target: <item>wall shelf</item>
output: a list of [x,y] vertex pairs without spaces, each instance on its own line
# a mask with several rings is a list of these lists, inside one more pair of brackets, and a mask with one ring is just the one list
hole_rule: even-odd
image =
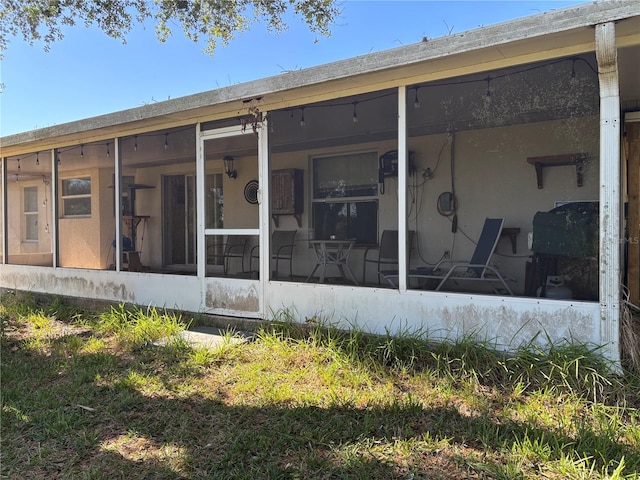
[[586,153],[577,153],[575,154],[567,154],[546,156],[530,157],[527,158],[527,162],[535,167],[538,189],[543,189],[543,170],[548,167],[565,166],[576,166],[576,179],[578,188],[583,186],[583,176],[584,164],[587,158]]

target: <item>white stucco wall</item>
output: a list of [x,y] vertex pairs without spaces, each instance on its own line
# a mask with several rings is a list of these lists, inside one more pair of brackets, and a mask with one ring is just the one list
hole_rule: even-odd
[[[513,254],[509,238],[501,239],[492,261],[516,281],[513,287],[516,293],[524,293],[525,264],[531,254],[526,242],[536,212],[552,210],[555,201],[598,200],[599,193],[598,176],[598,117],[585,117],[556,121],[542,122],[488,129],[463,131],[455,134],[454,172],[459,233],[451,233],[451,218],[438,215],[436,204],[440,193],[451,190],[451,150],[445,134],[408,138],[409,149],[414,152],[418,175],[408,178],[411,192],[408,219],[409,229],[417,231],[419,246],[412,251],[412,267],[436,262],[446,250],[450,250],[454,259],[469,259],[475,246],[462,232],[477,241],[485,217],[505,217],[505,226],[521,228],[517,240],[517,253]],[[382,142],[277,154],[272,157],[272,168],[301,168],[305,174],[305,208],[297,239],[295,273],[303,275],[313,268],[313,255],[305,241],[310,236],[312,184],[309,161],[313,156],[373,150],[381,154],[396,147],[394,141]],[[526,161],[527,157],[564,154],[585,152],[588,156],[582,187],[577,187],[575,166],[545,168],[543,189],[538,189],[535,168]],[[397,229],[397,178],[387,178],[385,195],[379,195],[379,234],[385,229]],[[362,249],[356,249],[351,257],[352,267],[359,279],[362,271]],[[280,229],[298,228],[293,217],[282,217]],[[421,173],[427,167],[433,172],[432,178],[425,181]],[[371,268],[367,276],[368,283],[376,280],[376,273]]]
[[542,345],[549,339],[555,342],[566,340],[596,345],[600,344],[599,303],[593,302],[557,301],[535,298],[505,298],[488,295],[476,295],[419,291],[400,292],[396,290],[283,282],[268,282],[265,286],[265,313],[258,312],[259,281],[213,278],[202,279],[192,276],[104,271],[7,265],[0,265],[2,287],[30,291],[163,307],[195,312],[269,319],[284,309],[301,322],[315,317],[341,328],[356,328],[376,334],[424,334],[433,339],[451,339],[466,335],[501,349],[512,349],[531,342]]
[[[7,186],[8,222],[8,261],[12,263],[30,265],[52,265],[51,235],[53,223],[51,211],[51,197],[50,178],[46,183],[41,180],[24,180],[18,181],[10,181]],[[37,187],[38,229],[38,241],[25,241],[24,191],[28,187]]]
[[[195,162],[192,161],[154,167],[134,168],[130,166],[125,166],[124,175],[133,175],[136,183],[153,186],[153,189],[139,189],[136,194],[136,214],[148,216],[146,223],[139,226],[139,236],[142,264],[153,269],[161,269],[163,265],[162,236],[163,220],[162,177],[166,175],[195,175]],[[224,228],[258,228],[258,206],[248,203],[244,198],[244,188],[247,182],[258,178],[257,156],[253,156],[235,157],[235,168],[237,172],[237,178],[233,179],[224,174],[224,167],[221,159],[208,160],[206,169],[207,173],[222,173],[225,208]],[[144,227],[144,238],[140,237]]]
[[91,215],[84,217],[65,217],[62,213],[62,205],[60,206],[59,231],[59,265],[63,267],[98,269],[106,269],[112,261],[112,242],[115,236],[114,193],[113,188],[109,188],[113,180],[113,168],[78,168],[73,170],[66,170],[60,174],[60,180],[72,178],[91,178]]

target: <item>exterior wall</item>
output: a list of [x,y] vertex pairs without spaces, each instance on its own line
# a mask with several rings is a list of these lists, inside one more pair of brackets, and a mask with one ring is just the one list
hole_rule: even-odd
[[[138,228],[138,235],[136,248],[141,251],[141,260],[143,265],[159,270],[163,265],[163,240],[162,236],[163,220],[162,214],[163,210],[162,203],[162,175],[195,175],[195,161],[191,162],[147,168],[131,169],[126,169],[122,175],[133,175],[136,183],[153,186],[155,188],[138,190],[136,194],[136,214],[141,215],[148,215],[149,217],[146,221],[146,227],[142,222]],[[123,233],[128,236],[129,232],[124,228]],[[144,227],[144,237],[140,236]]]
[[[258,179],[258,161],[257,157],[251,156],[246,157],[235,157],[234,167],[237,171],[237,178],[233,179],[228,178],[227,175],[223,175],[224,209],[224,228],[245,229],[258,228],[259,224],[259,212],[257,204],[251,204],[246,201],[244,197],[244,188],[247,182]],[[212,162],[207,162],[208,167]]]
[[159,307],[182,309],[196,312],[201,310],[201,282],[195,277],[183,276],[152,275],[143,273],[106,271],[62,268],[55,269],[36,267],[9,265],[1,265],[2,287],[57,295],[64,295],[90,299],[97,299],[118,302],[128,302],[140,305],[155,305]]
[[[195,162],[137,169],[129,168],[124,171],[124,175],[134,175],[136,183],[147,184],[156,188],[138,190],[136,194],[136,214],[149,216],[143,238],[138,235],[139,244],[137,248],[141,250],[141,258],[143,265],[160,270],[163,266],[163,220],[162,177],[166,175],[195,175]],[[225,206],[225,228],[258,228],[258,206],[248,203],[244,198],[244,187],[246,183],[258,177],[257,157],[253,156],[235,157],[235,167],[238,173],[237,178],[231,180],[224,172],[223,160],[207,161],[207,173],[223,173],[223,186]],[[139,233],[143,227],[142,222],[139,227]]]
[[[52,253],[51,234],[52,230],[51,197],[50,182],[44,183],[41,179],[36,180],[22,180],[18,182],[14,181],[8,183],[7,188],[8,219],[8,263],[28,265],[52,265]],[[38,241],[25,241],[25,228],[23,191],[25,187],[37,187],[38,205]],[[49,225],[49,232],[45,226]],[[44,202],[45,197],[48,201]]]
[[356,328],[376,334],[392,334],[423,333],[434,339],[454,339],[466,336],[487,342],[497,348],[509,350],[531,343],[542,345],[549,339],[553,341],[568,340],[599,345],[599,304],[592,302],[563,302],[529,298],[508,298],[482,295],[448,294],[423,291],[412,291],[400,292],[396,290],[304,284],[290,284],[279,282],[271,282],[266,286],[267,312],[276,312],[283,309],[288,310],[301,322],[316,316],[341,328]]
[[260,282],[231,279],[206,279],[205,286],[198,277],[139,273],[46,268],[10,265],[0,265],[2,287],[60,295],[65,295],[178,309],[186,311],[259,318],[267,318],[286,308],[299,322],[317,316],[341,328],[355,328],[378,334],[423,333],[434,339],[451,339],[466,335],[503,349],[512,349],[532,342],[543,345],[548,338],[556,341],[567,339],[577,342],[600,344],[599,323],[599,304],[592,302],[564,302],[533,298],[503,298],[491,296],[414,291],[400,292],[396,290],[278,282],[267,282],[265,290],[265,314],[261,315],[257,310]]
[[[505,226],[521,228],[517,240],[517,253],[513,254],[509,238],[500,239],[493,261],[502,271],[515,280],[513,288],[517,295],[524,292],[526,263],[531,253],[528,248],[528,233],[532,231],[533,216],[538,212],[553,209],[555,201],[597,201],[599,196],[598,167],[599,129],[598,118],[594,116],[562,120],[532,123],[488,129],[463,131],[455,134],[454,155],[458,227],[473,239],[477,241],[485,217],[505,217]],[[437,200],[439,193],[451,190],[450,147],[444,134],[408,138],[409,150],[414,151],[418,176],[409,178],[409,185],[424,183],[422,187],[413,187],[415,202],[410,202],[408,218],[409,229],[417,231],[418,248],[413,248],[411,266],[417,266],[438,261],[445,250],[451,250],[453,259],[469,259],[476,246],[459,232],[455,237],[451,232],[451,219],[437,214]],[[305,170],[305,205],[302,221],[296,240],[294,274],[305,275],[314,267],[314,258],[306,241],[312,237],[311,201],[313,194],[311,158],[315,156],[374,150],[381,154],[396,147],[396,141],[379,142],[277,154],[272,156],[272,169],[297,168]],[[585,152],[588,156],[582,187],[577,187],[575,166],[545,168],[543,189],[538,189],[535,168],[526,161],[527,157]],[[398,228],[397,215],[398,199],[397,178],[386,179],[386,193],[379,196],[379,231]],[[364,249],[356,249],[351,257],[352,268],[360,279]],[[285,216],[280,219],[280,229],[298,229],[295,218]],[[425,182],[420,173],[428,167],[435,173]],[[367,281],[376,281],[376,271],[369,269]]]
[[251,318],[262,318],[259,308],[260,282],[225,278],[207,278],[203,280],[194,276],[105,271],[59,268],[55,269],[20,265],[0,265],[0,287],[48,294],[155,306],[192,312],[200,312]]
[[107,168],[81,169],[71,171],[66,171],[60,175],[60,179],[87,177],[91,178],[91,215],[87,217],[65,218],[62,214],[62,205],[60,205],[59,232],[59,264],[63,267],[98,269],[106,269],[112,260],[112,249],[111,245],[114,238],[115,226],[113,188],[109,188],[113,180],[113,170]]
[[[512,286],[516,295],[524,292],[525,263],[530,253],[527,243],[528,233],[532,231],[533,218],[536,212],[552,210],[555,201],[599,200],[598,117],[575,119],[519,125],[483,130],[474,130],[456,133],[454,142],[455,182],[458,227],[476,241],[486,217],[505,217],[505,227],[521,228],[517,240],[517,253],[513,254],[509,240],[505,237],[501,239],[491,261],[517,282]],[[461,234],[452,235],[450,218],[439,215],[436,208],[438,194],[451,190],[451,184],[448,145],[436,172],[426,184],[421,203],[415,206],[409,216],[409,229],[417,229],[423,255],[431,262],[438,261],[445,249],[450,250],[453,259],[470,259],[475,245]],[[545,168],[543,190],[537,187],[535,168],[526,162],[527,157],[562,154],[568,153],[586,153],[589,158],[584,170],[583,186],[577,188],[575,166]],[[445,138],[409,139],[409,148],[416,151],[419,167],[433,167]]]
[[[312,222],[312,208],[313,186],[311,159],[316,156],[335,155],[359,152],[377,151],[379,155],[389,150],[396,149],[396,141],[384,141],[386,142],[366,143],[339,147],[321,148],[299,152],[292,152],[272,155],[272,170],[294,168],[304,170],[304,195],[305,203],[301,221],[302,227],[298,227],[296,220],[293,216],[282,216],[279,220],[279,229],[286,230],[298,230],[294,252],[294,275],[306,276],[315,267],[315,257],[307,242],[314,237]],[[397,229],[397,190],[394,184],[389,183],[389,188],[385,195],[378,195],[379,207],[378,219],[380,232],[385,229]],[[361,255],[364,250],[357,248],[352,257],[352,262],[356,276],[360,278],[362,271]]]

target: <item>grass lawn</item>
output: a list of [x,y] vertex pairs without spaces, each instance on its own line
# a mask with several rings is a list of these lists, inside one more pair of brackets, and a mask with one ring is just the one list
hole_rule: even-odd
[[559,479],[638,478],[640,467],[640,379],[637,374],[611,375],[598,355],[585,347],[555,345],[545,352],[530,348],[508,357],[470,340],[435,345],[417,333],[400,339],[336,331],[311,318],[305,326],[291,324],[283,311],[281,321],[265,324],[253,342],[237,343],[231,331],[215,349],[190,346],[177,335],[191,320],[165,311],[118,306],[104,312],[83,311],[58,299],[39,301],[29,294],[4,294],[0,300],[1,340],[1,478],[12,479],[450,479]]

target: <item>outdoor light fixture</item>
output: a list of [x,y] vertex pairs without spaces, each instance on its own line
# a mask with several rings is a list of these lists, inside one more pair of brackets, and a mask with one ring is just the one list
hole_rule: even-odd
[[419,87],[416,87],[415,90],[414,109],[419,109],[421,105],[418,97],[418,93]]
[[168,143],[168,133],[165,133],[165,136],[164,149],[167,150],[169,146]]
[[353,114],[352,119],[353,123],[358,123],[359,119],[358,118],[356,107],[358,103],[358,101],[354,101],[353,104]]
[[84,151],[83,144],[81,144],[80,147],[80,154],[81,158],[84,158]]
[[39,152],[37,152],[36,157],[36,165],[37,165],[41,164],[39,162]]
[[572,65],[570,77],[570,83],[571,85],[575,85],[577,82],[576,76],[575,65],[576,59],[572,59]]
[[491,101],[491,94],[490,83],[492,79],[491,76],[487,76],[485,80],[486,80],[487,84],[487,88],[485,97],[485,101],[486,103],[490,103]]
[[233,179],[237,178],[237,172],[234,168],[234,158],[231,156],[224,156],[223,159],[225,169],[225,173],[229,176],[228,177]]
[[302,107],[301,110],[300,126],[305,126],[306,124],[304,116],[304,107]]

